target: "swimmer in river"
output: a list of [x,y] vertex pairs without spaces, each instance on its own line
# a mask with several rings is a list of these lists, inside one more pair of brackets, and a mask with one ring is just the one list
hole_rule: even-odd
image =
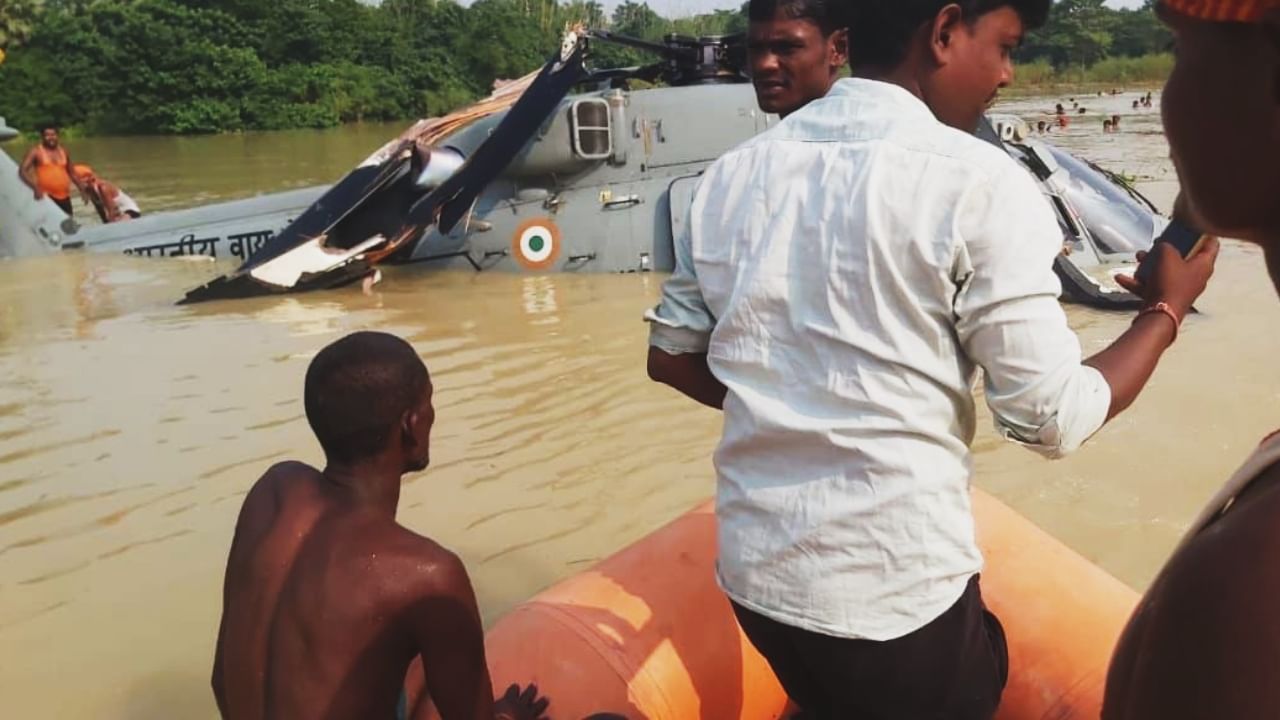
[[1044,121],[1039,121],[1037,125],[1037,132],[1042,135],[1046,133],[1047,123]]
[[1103,123],[1104,134],[1110,134],[1113,130],[1113,124],[1110,119],[1106,119]]
[[[1140,602],[1119,641],[1108,672],[1103,720],[1255,720],[1280,717],[1280,616],[1276,601],[1280,592],[1280,433],[1263,440],[1255,453],[1204,508]],[[1157,13],[1173,34],[1178,51],[1162,97],[1164,127],[1184,195],[1179,201],[1195,225],[1210,234],[1238,238],[1260,247],[1274,284],[1280,289],[1280,61],[1280,0],[1161,0]],[[1162,246],[1146,258],[1152,277],[1187,264],[1175,250]],[[1224,413],[1232,402],[1266,402],[1259,397],[1221,398]],[[1253,323],[1257,332],[1266,332],[1261,308]],[[1187,480],[1172,474],[1161,481],[1181,487]],[[1187,415],[1190,429],[1204,420]]]
[[1057,104],[1056,109],[1056,121],[1059,128],[1066,128],[1070,124],[1070,120],[1063,105],[1061,104]]
[[514,685],[495,702],[486,662],[481,621],[468,573],[457,555],[396,523],[402,475],[427,468],[434,415],[429,371],[408,342],[384,333],[361,332],[345,337],[322,350],[309,365],[304,390],[306,416],[328,460],[323,472],[298,462],[280,463],[266,472],[244,499],[226,569],[222,619],[218,634],[212,684],[218,707],[224,718],[392,718],[406,714],[401,695],[411,663],[421,657],[428,694],[443,718],[538,720],[548,704],[532,686],[522,692]]

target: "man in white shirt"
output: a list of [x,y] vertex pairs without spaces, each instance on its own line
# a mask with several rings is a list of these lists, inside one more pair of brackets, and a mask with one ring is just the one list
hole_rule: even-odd
[[1050,0],[860,0],[852,6],[849,44],[854,75],[761,136],[734,150],[707,169],[684,232],[676,241],[677,266],[651,321],[650,376],[726,413],[723,437],[715,456],[720,553],[717,575],[742,625],[808,718],[970,720],[994,715],[1007,675],[1007,651],[998,621],[983,607],[978,578],[983,562],[974,535],[969,489],[976,412],[972,390],[978,367],[985,371],[985,396],[1003,435],[1055,458],[1073,450],[1135,400],[1212,271],[1216,246],[1187,263],[1164,247],[1158,272],[1143,285],[1128,283],[1152,303],[1113,346],[1086,361],[1057,301],[1060,288],[1051,268],[1063,240],[1052,209],[1029,175],[1006,155],[971,135],[990,100],[1012,77],[1010,56],[1026,29],[1044,22]]

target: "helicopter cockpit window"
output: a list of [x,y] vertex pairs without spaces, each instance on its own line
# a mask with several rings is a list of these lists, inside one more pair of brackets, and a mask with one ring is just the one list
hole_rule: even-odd
[[581,158],[589,160],[604,160],[612,155],[612,139],[610,121],[610,108],[606,101],[594,98],[579,100],[573,103],[571,114],[574,152]]

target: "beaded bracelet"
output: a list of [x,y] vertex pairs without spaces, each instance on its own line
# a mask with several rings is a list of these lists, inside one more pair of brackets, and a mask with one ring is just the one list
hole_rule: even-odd
[[1136,323],[1138,319],[1149,314],[1160,313],[1165,315],[1173,321],[1174,329],[1174,337],[1170,344],[1176,342],[1179,332],[1182,320],[1178,315],[1166,302],[1160,301],[1141,310],[1138,314],[1134,321]]

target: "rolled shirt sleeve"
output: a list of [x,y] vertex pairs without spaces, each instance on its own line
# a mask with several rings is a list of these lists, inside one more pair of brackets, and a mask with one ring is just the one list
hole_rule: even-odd
[[1111,403],[1111,389],[1099,371],[1083,364],[1081,344],[1069,325],[1058,299],[1062,287],[1051,266],[1062,249],[1063,235],[1049,204],[1031,178],[1019,168],[1013,166],[991,182],[975,186],[962,201],[957,220],[960,235],[954,272],[958,288],[954,306],[957,334],[968,356],[985,371],[985,396],[1001,435],[1052,458],[1061,457],[1077,449],[1105,424]]
[[650,324],[650,345],[672,355],[707,353],[715,320],[707,306],[700,288],[694,265],[692,250],[691,206],[680,231],[674,239],[675,267],[673,273],[663,286],[661,299],[658,305],[645,313],[644,320]]

